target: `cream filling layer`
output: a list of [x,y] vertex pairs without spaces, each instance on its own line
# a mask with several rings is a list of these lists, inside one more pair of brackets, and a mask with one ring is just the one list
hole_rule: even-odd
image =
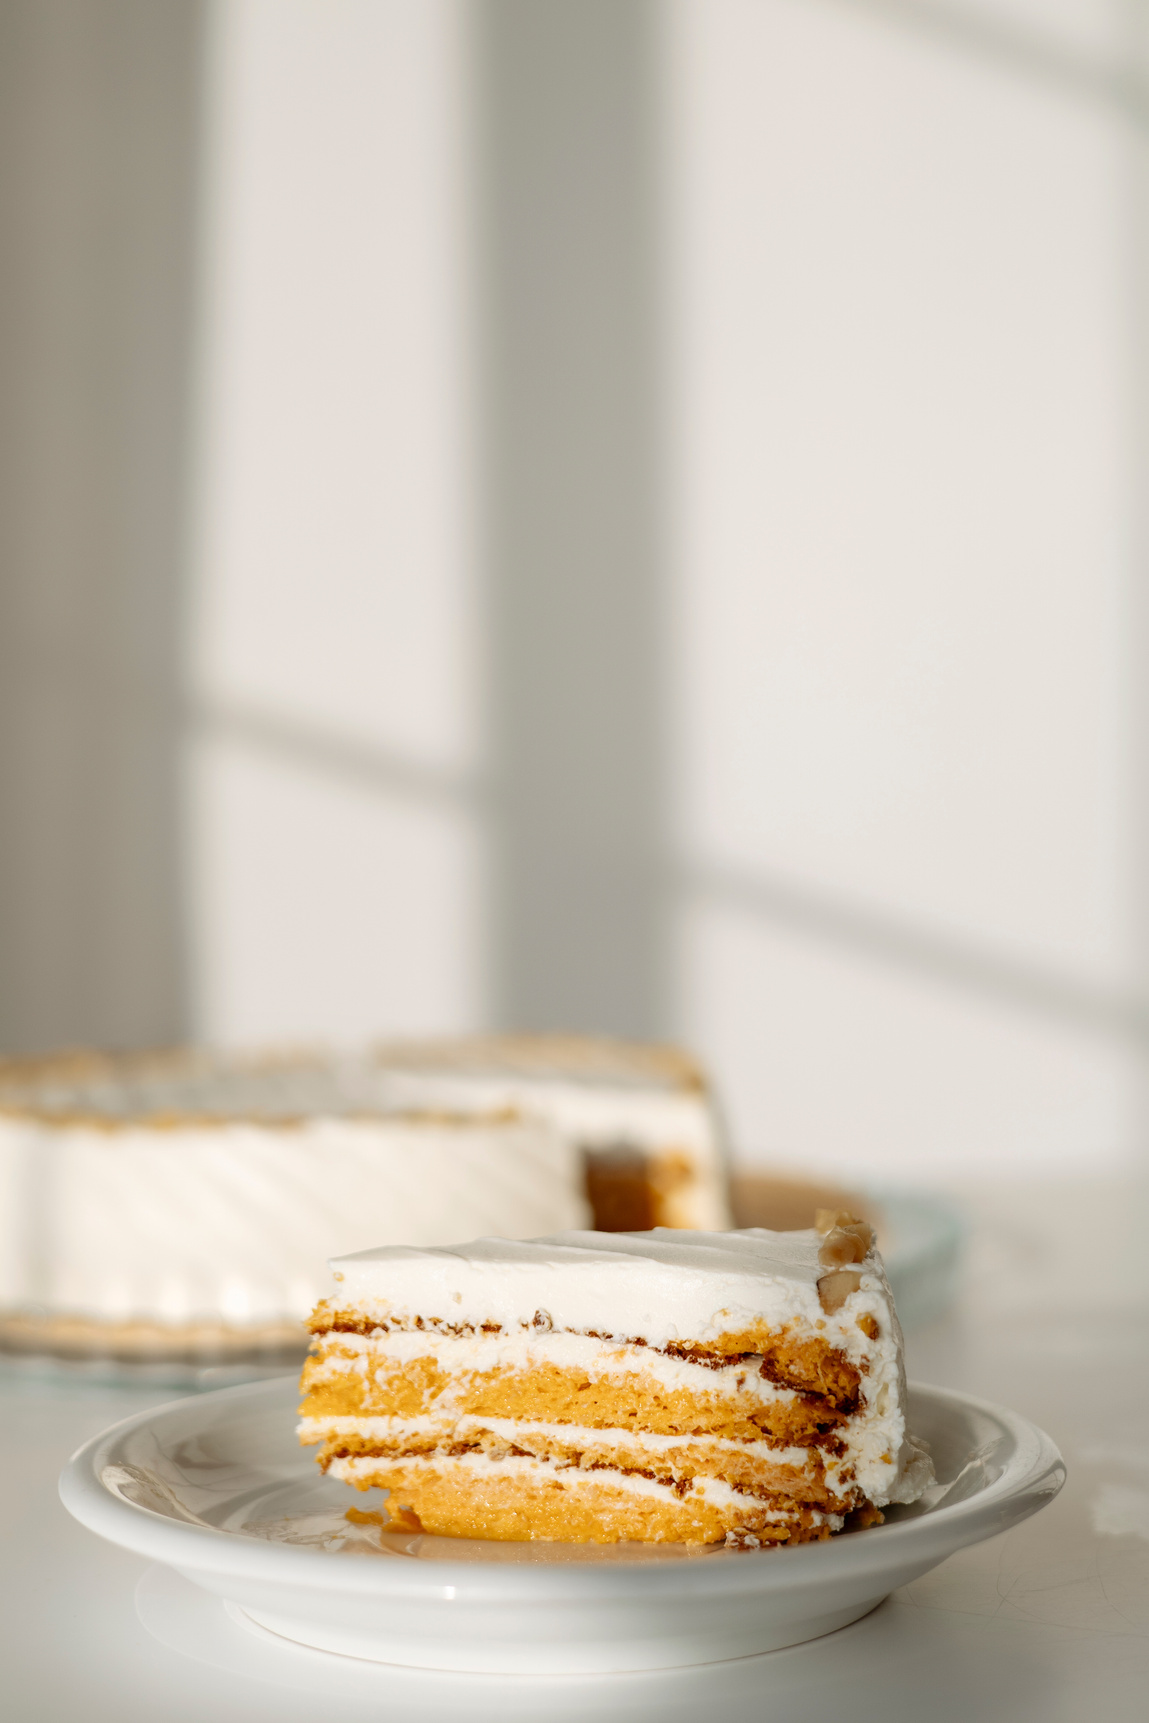
[[[372,1456],[356,1456],[331,1461],[330,1474],[348,1483],[368,1482],[390,1463],[428,1474],[458,1472],[473,1478],[475,1482],[500,1477],[532,1481],[544,1470],[562,1478],[563,1485],[573,1488],[601,1488],[603,1482],[624,1493],[670,1505],[697,1500],[717,1510],[757,1516],[782,1525],[799,1518],[797,1511],[778,1506],[763,1512],[762,1500],[734,1489],[721,1480],[697,1477],[684,1497],[671,1487],[637,1474],[604,1468],[587,1471],[530,1457],[496,1459],[477,1453],[451,1457],[433,1456],[406,1457],[392,1462]],[[833,1530],[841,1530],[844,1517],[806,1509],[814,1525],[828,1524]]]
[[471,1440],[488,1433],[510,1445],[529,1438],[571,1446],[581,1443],[588,1449],[599,1447],[628,1451],[638,1463],[642,1458],[671,1460],[692,1450],[750,1458],[765,1465],[805,1472],[821,1458],[826,1487],[836,1496],[849,1495],[852,1485],[841,1477],[847,1461],[805,1446],[773,1446],[765,1441],[745,1441],[713,1435],[675,1435],[611,1427],[600,1428],[543,1421],[489,1418],[472,1415],[435,1417],[429,1415],[411,1419],[345,1416],[303,1417],[296,1428],[302,1445],[313,1445],[344,1436],[401,1443],[431,1436],[443,1442]]
[[303,1418],[297,1427],[302,1442],[311,1444],[333,1436],[352,1435],[364,1439],[403,1441],[430,1435],[465,1441],[486,1431],[509,1444],[527,1434],[570,1445],[585,1437],[586,1443],[628,1449],[637,1455],[643,1453],[672,1455],[683,1449],[704,1448],[757,1459],[766,1464],[804,1468],[819,1451],[802,1446],[774,1447],[763,1441],[741,1441],[709,1434],[699,1436],[641,1432],[622,1428],[595,1428],[543,1421],[491,1418],[468,1415],[456,1418],[421,1417],[412,1419],[343,1416]]
[[500,1370],[527,1372],[542,1366],[581,1371],[589,1377],[618,1379],[638,1375],[654,1379],[662,1387],[708,1397],[725,1392],[747,1394],[762,1402],[791,1402],[799,1398],[794,1390],[779,1386],[762,1377],[753,1359],[716,1368],[679,1359],[654,1350],[567,1332],[446,1337],[414,1331],[392,1331],[373,1336],[335,1332],[323,1337],[311,1367],[310,1381],[315,1383],[344,1374],[374,1375],[372,1361],[400,1366],[431,1357],[449,1377]]

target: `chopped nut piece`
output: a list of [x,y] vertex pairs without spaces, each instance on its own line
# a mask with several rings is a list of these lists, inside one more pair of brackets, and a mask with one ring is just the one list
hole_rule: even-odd
[[872,1314],[867,1312],[857,1318],[856,1325],[869,1339],[876,1340],[880,1332],[878,1322]]
[[864,1241],[867,1251],[875,1238],[873,1228],[867,1221],[844,1210],[817,1209],[815,1215],[815,1230],[824,1236],[836,1230],[841,1230],[855,1234]]
[[818,1295],[823,1310],[828,1314],[833,1314],[842,1307],[849,1296],[861,1287],[861,1274],[854,1270],[841,1269],[824,1276],[817,1282]]
[[819,1262],[827,1267],[839,1268],[851,1263],[863,1261],[867,1253],[868,1240],[862,1238],[856,1228],[836,1227],[824,1237],[819,1250]]
[[855,1217],[846,1211],[823,1208],[818,1208],[815,1212],[815,1230],[821,1234],[825,1234],[837,1227],[851,1224]]

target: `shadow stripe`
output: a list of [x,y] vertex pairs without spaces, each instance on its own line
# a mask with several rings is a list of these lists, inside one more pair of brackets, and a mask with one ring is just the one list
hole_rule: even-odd
[[690,865],[679,874],[680,888],[746,915],[782,925],[891,967],[899,968],[1095,1034],[1124,1037],[1140,1045],[1149,1043],[1149,1000],[1020,961],[996,950],[907,922],[778,875]]

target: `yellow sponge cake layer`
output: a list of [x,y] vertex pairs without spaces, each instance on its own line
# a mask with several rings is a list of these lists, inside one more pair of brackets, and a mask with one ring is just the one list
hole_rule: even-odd
[[785,1444],[810,1442],[842,1425],[847,1415],[827,1401],[778,1387],[761,1376],[756,1360],[735,1362],[716,1369],[585,1336],[558,1334],[524,1342],[520,1361],[506,1358],[510,1348],[491,1341],[441,1340],[434,1351],[395,1348],[393,1335],[378,1338],[338,1336],[322,1342],[303,1370],[304,1417],[312,1421],[331,1415],[415,1417],[432,1409],[449,1407],[455,1415],[528,1418],[589,1428],[634,1428],[670,1435],[693,1432],[732,1436],[744,1440],[770,1439]]
[[362,1488],[382,1485],[416,1517],[424,1528],[446,1537],[605,1543],[633,1540],[702,1544],[722,1541],[730,1530],[756,1534],[762,1542],[801,1542],[826,1537],[843,1526],[842,1517],[743,1495],[723,1484],[699,1478],[681,1492],[637,1473],[550,1466],[523,1455],[493,1462],[481,1455],[392,1461],[362,1458],[332,1462],[331,1472]]

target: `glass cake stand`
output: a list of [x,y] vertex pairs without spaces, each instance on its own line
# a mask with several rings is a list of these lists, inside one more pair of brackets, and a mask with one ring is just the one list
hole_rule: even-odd
[[26,1308],[0,1313],[0,1373],[128,1385],[136,1384],[188,1389],[209,1389],[278,1376],[301,1368],[309,1338],[301,1323],[285,1322],[247,1328],[214,1325],[109,1324],[63,1317],[48,1311]]

